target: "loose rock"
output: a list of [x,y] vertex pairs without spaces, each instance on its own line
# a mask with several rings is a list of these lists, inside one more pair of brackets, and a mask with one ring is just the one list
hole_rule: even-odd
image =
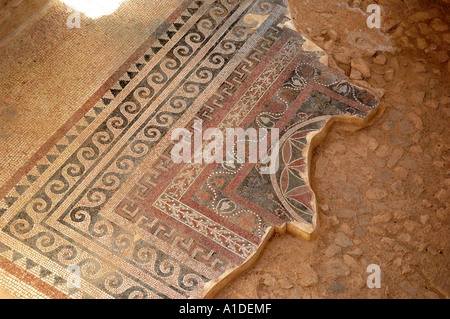
[[336,244],[342,247],[349,247],[353,246],[353,243],[351,239],[346,235],[342,232],[340,232],[336,235],[335,242]]
[[330,289],[336,294],[340,294],[346,291],[346,287],[338,281],[334,281],[330,286]]
[[385,188],[374,187],[369,189],[366,192],[366,197],[371,200],[380,200],[386,197],[388,194]]
[[299,276],[298,274],[300,284],[304,287],[309,287],[318,283],[318,276],[314,269],[308,264],[303,264],[302,266],[301,264],[299,271]]
[[333,243],[329,246],[328,247],[325,251],[326,256],[330,258],[335,256],[336,255],[341,253],[341,247]]
[[403,155],[404,151],[402,149],[398,148],[396,148],[392,153],[387,163],[387,166],[390,168],[394,167]]
[[341,260],[338,259],[334,259],[327,262],[326,266],[327,268],[329,273],[333,274],[335,278],[343,278],[349,276],[351,272],[347,265]]
[[366,62],[364,58],[360,57],[356,57],[351,60],[351,67],[359,71],[365,77],[370,77],[370,67],[368,63]]
[[430,25],[434,30],[439,32],[443,32],[448,30],[448,27],[446,23],[440,19],[438,18],[436,18],[431,21]]
[[400,288],[405,292],[410,295],[415,295],[416,291],[414,287],[407,281],[404,281],[400,283]]

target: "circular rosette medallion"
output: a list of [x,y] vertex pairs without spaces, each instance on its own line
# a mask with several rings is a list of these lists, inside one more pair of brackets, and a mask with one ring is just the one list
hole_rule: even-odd
[[324,122],[323,118],[319,117],[312,120],[306,121],[293,126],[280,138],[279,159],[280,165],[277,172],[271,175],[271,183],[279,199],[284,207],[288,212],[293,220],[301,220],[311,224],[313,220],[314,211],[312,203],[313,197],[313,193],[306,181],[304,177],[307,172],[307,159],[305,158],[307,147],[307,134],[316,131],[318,122]]

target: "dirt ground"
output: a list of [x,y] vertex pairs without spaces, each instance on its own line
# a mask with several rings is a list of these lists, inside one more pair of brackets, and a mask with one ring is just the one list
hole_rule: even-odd
[[[289,0],[297,29],[324,49],[331,57],[330,66],[347,74],[355,84],[368,87],[389,107],[383,115],[370,127],[358,130],[346,125],[336,125],[322,144],[315,150],[312,165],[312,186],[317,196],[321,224],[317,238],[309,243],[289,235],[277,236],[271,240],[259,261],[218,293],[215,298],[444,298],[450,297],[449,276],[449,159],[449,136],[450,97],[449,82],[450,6],[443,1],[393,0],[366,1],[354,0]],[[368,29],[366,8],[372,2],[382,6],[382,29]],[[381,288],[369,289],[366,284],[367,266],[375,263],[381,268]]]

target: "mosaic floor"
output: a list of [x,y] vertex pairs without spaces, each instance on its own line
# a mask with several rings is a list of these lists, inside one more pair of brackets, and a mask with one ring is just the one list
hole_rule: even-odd
[[[332,116],[350,116],[363,119],[378,105],[373,94],[349,84],[346,79],[321,63],[323,52],[311,50],[311,44],[289,26],[288,9],[283,0],[206,0],[185,2],[163,24],[164,32],[146,47],[103,96],[93,96],[90,108],[82,107],[75,113],[82,119],[64,126],[32,159],[2,186],[0,207],[0,284],[21,298],[196,298],[204,296],[218,280],[254,256],[275,226],[286,227],[306,238],[318,227],[314,195],[309,187],[307,164],[310,154],[308,144],[314,134],[320,131]],[[262,174],[265,163],[173,163],[170,150],[175,146],[170,134],[177,128],[185,128],[194,133],[195,120],[202,120],[203,128],[254,128],[279,129],[279,169],[271,174]]]

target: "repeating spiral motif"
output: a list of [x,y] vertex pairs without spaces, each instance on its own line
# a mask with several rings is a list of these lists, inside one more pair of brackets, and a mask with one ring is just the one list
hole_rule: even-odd
[[[5,232],[47,258],[63,269],[71,265],[79,265],[81,272],[81,279],[116,298],[147,298],[151,293],[145,283],[139,282],[131,275],[113,268],[117,260],[128,262],[148,277],[168,283],[186,295],[202,287],[209,279],[142,239],[137,239],[114,219],[108,220],[103,213],[113,197],[138,167],[151,154],[153,149],[218,77],[241,49],[255,30],[239,20],[232,28],[217,36],[219,40],[211,46],[203,60],[192,63],[193,67],[177,87],[165,90],[212,36],[217,28],[222,27],[225,19],[238,12],[237,7],[243,2],[239,0],[218,0],[183,36],[177,37],[163,59],[146,68],[139,77],[139,82],[129,94],[109,105],[108,113],[96,119],[97,128],[83,132],[83,138],[72,144],[73,153],[55,164],[46,173],[49,177],[18,210],[16,214],[4,228]],[[217,197],[216,210],[224,216],[234,217],[237,212],[247,216],[253,215],[236,203],[225,198]],[[42,223],[49,215],[82,239],[80,242],[49,230],[49,226]],[[242,15],[250,13],[269,15],[277,4],[272,1],[256,1],[246,10],[242,10]],[[260,126],[273,127],[279,116],[273,112],[259,116]],[[108,260],[95,254],[85,242],[91,242],[115,258]],[[344,92],[362,103],[370,103],[370,98],[361,91]],[[224,163],[221,168],[226,173],[236,173],[241,167],[233,163]],[[342,85],[337,90],[346,90]],[[326,84],[327,78],[320,77]],[[166,298],[163,292],[158,295]]]

